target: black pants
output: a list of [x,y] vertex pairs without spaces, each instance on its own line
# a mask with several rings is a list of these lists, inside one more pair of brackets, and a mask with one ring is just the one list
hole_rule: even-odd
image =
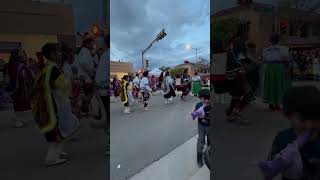
[[145,109],[148,105],[148,102],[150,98],[150,93],[148,92],[142,92],[142,93],[144,104]]

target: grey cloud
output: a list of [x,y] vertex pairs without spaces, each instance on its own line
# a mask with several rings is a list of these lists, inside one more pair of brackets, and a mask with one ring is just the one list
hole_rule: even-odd
[[[141,3],[143,1],[134,0],[130,1],[126,0],[121,1],[115,0],[111,0],[111,41],[113,42],[111,45],[111,50],[114,48],[125,53],[127,58],[132,60],[133,63],[141,63],[141,50],[147,47],[161,29],[166,27],[167,36],[162,40],[158,42],[147,52],[146,57],[151,58],[150,65],[158,66],[158,64],[153,62],[154,61],[170,62],[172,59],[174,62],[183,61],[184,57],[188,56],[188,53],[176,53],[184,47],[183,43],[176,42],[176,38],[185,36],[190,33],[186,27],[195,26],[201,26],[207,23],[209,11],[208,0],[201,0],[202,5],[199,12],[193,13],[186,13],[189,9],[181,7],[181,1],[174,1],[166,0],[162,1],[146,0]],[[207,44],[209,44],[209,37]],[[162,57],[166,60],[160,58]]]

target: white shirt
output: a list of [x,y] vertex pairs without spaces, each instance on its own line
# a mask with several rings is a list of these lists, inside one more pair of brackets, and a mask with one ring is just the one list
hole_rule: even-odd
[[84,76],[87,81],[91,81],[90,73],[86,72],[89,71],[93,72],[94,70],[94,59],[91,54],[90,50],[87,48],[83,47],[79,53],[77,57],[77,65],[79,68],[79,74],[80,76]]
[[201,77],[199,76],[193,76],[192,79],[192,81],[200,81],[201,79]]
[[133,85],[135,86],[139,86],[139,77],[135,77],[133,81]]
[[108,72],[109,68],[108,69],[109,54],[109,50],[108,50],[104,52],[100,59],[98,64],[96,73],[95,77],[95,81],[98,83],[102,83],[107,81]]
[[171,86],[174,82],[174,80],[170,77],[172,76],[167,76],[166,78],[166,82],[167,84],[171,84]]
[[143,77],[140,82],[140,87],[141,89],[146,88],[150,87],[149,86],[149,81],[147,77]]
[[288,48],[282,46],[276,45],[275,46],[271,46],[263,50],[263,55],[262,53],[263,59],[263,60],[268,62],[277,61],[288,61],[289,59],[289,53]]

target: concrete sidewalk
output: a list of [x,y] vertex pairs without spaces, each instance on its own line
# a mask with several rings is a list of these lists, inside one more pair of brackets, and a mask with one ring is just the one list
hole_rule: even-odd
[[171,180],[209,180],[210,173],[208,169],[204,166],[200,169],[198,168],[196,158],[196,150],[197,136],[192,138],[183,144],[172,151],[168,154],[144,169],[139,173],[128,179],[131,180],[164,180],[162,179]]

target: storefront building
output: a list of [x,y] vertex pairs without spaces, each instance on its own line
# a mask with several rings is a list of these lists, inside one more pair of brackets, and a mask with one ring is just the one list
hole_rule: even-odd
[[129,62],[110,61],[110,78],[114,78],[116,76],[120,79],[125,75],[132,74],[134,73],[133,64]]
[[42,46],[46,43],[63,41],[73,46],[75,45],[74,26],[74,21],[72,7],[68,5],[39,2],[34,2],[31,0],[12,0],[8,1],[0,1],[0,21],[2,22],[0,30],[0,58],[7,62],[12,49],[22,48],[26,51],[28,58],[37,59],[36,53],[40,51]]

